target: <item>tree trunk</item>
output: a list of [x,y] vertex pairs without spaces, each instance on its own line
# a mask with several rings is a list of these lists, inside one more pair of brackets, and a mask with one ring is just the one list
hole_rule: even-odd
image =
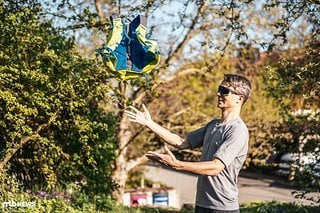
[[126,116],[125,117],[122,112],[119,125],[118,140],[119,147],[118,148],[116,155],[115,165],[113,173],[113,177],[116,182],[118,186],[118,188],[114,191],[113,196],[116,200],[118,203],[122,203],[122,197],[124,193],[124,189],[128,175],[127,162],[126,155],[127,157],[127,145],[129,142],[132,136],[132,131],[130,131],[129,122]]
[[113,177],[118,186],[114,192],[113,193],[113,198],[115,198],[117,202],[118,203],[122,203],[122,198],[124,194],[124,189],[128,175],[127,169],[126,168],[127,166],[125,156],[124,154],[120,154],[116,159],[116,167],[113,172]]

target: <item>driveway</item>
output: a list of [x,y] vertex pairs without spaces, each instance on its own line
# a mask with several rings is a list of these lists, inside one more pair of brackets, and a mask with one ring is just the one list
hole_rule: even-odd
[[[247,173],[241,173],[238,179],[239,196],[239,200],[240,204],[263,201],[271,201],[275,200],[280,202],[301,202],[297,200],[296,200],[292,194],[295,190],[293,188],[280,183],[279,178],[275,178],[277,177],[245,172]],[[168,186],[175,187],[177,191],[178,195],[180,199],[180,207],[184,204],[193,204],[195,200],[196,184],[197,180],[197,176],[189,173],[175,171],[169,168],[154,166],[146,166],[146,177],[151,179],[154,181],[163,183]],[[309,196],[315,196],[320,197],[320,193],[314,193]],[[310,204],[310,201],[300,201],[304,204]]]

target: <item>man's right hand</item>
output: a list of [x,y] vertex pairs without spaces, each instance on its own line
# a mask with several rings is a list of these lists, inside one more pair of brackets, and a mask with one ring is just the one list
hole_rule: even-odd
[[129,107],[132,111],[125,110],[126,115],[129,117],[129,121],[138,123],[142,125],[147,126],[151,123],[153,122],[153,121],[149,112],[145,105],[143,104],[142,106],[144,111],[142,112],[135,108],[136,107],[130,106]]
[[[155,133],[161,138],[168,144],[173,146],[179,149],[185,149],[190,147],[190,144],[185,139],[180,137],[179,135],[172,133],[158,124],[153,121],[148,110],[144,104],[142,106],[144,111],[142,112],[135,108],[135,107],[130,106],[128,107],[132,110],[128,111],[125,111],[126,115],[129,117],[129,121],[138,123],[147,127]],[[152,156],[149,157],[153,157],[153,154]]]

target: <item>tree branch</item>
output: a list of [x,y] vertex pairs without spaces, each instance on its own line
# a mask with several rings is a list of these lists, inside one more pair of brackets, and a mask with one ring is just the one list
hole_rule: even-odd
[[[126,170],[129,171],[136,167],[137,166],[145,163],[149,160],[144,154],[143,156],[133,159],[129,160],[127,164]],[[155,152],[164,153],[164,152],[163,148],[162,148],[155,150]]]
[[189,153],[196,156],[201,156],[201,152],[199,151],[192,150],[188,149],[184,150],[179,150],[182,152]]
[[2,172],[4,171],[7,164],[10,161],[17,151],[21,149],[26,144],[30,141],[37,138],[40,132],[51,124],[56,118],[60,110],[57,110],[50,118],[48,122],[39,126],[33,135],[23,137],[18,145],[8,150],[4,158],[0,163],[0,172]]
[[194,32],[196,24],[198,23],[198,19],[202,16],[205,8],[205,1],[201,1],[201,3],[198,9],[197,14],[193,20],[188,30],[188,31],[181,42],[179,43],[175,49],[169,56],[165,61],[165,66],[169,65],[173,62],[172,61],[176,59],[183,49],[192,36]]
[[177,72],[164,80],[161,82],[165,82],[167,83],[172,81],[179,77],[186,75],[188,75],[196,73],[204,74],[205,69],[191,68],[183,70],[182,70],[178,72]]
[[184,108],[181,110],[168,117],[168,120],[171,121],[171,120],[175,120],[177,116],[181,116],[180,115],[185,113],[191,109],[191,107],[188,107]]
[[132,101],[134,104],[141,103],[142,99],[145,97],[146,93],[147,92],[140,90],[142,89],[138,89],[135,93],[134,91],[133,97],[133,101]]
[[119,151],[117,155],[117,156],[120,155],[125,148],[128,147],[129,144],[135,140],[135,138],[136,138],[143,132],[144,132],[141,127],[135,134],[131,136],[127,143],[125,144],[120,148],[119,147]]
[[105,19],[106,20],[102,9],[102,5],[100,1],[98,0],[94,0],[95,7],[99,18],[99,21],[102,23],[104,23]]

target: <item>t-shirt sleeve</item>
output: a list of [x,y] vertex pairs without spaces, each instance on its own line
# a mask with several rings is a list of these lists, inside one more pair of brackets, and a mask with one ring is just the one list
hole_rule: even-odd
[[203,145],[203,141],[205,134],[206,130],[206,126],[204,127],[203,127],[191,132],[187,135],[187,140],[189,143],[191,147],[191,148],[195,148],[200,147]]
[[230,128],[225,134],[224,142],[221,145],[213,157],[219,159],[223,162],[226,167],[230,165],[236,157],[237,157],[241,155],[246,155],[248,147],[248,140],[249,136],[247,128],[242,126],[238,126],[236,127]]

